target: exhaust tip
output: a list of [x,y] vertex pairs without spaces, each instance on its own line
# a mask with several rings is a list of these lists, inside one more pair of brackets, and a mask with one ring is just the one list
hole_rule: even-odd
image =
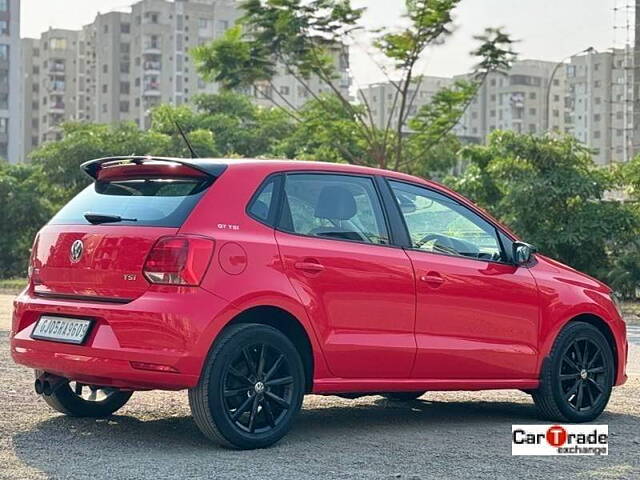
[[52,394],[52,387],[50,383],[51,382],[45,381],[44,380],[42,390],[44,395],[49,396]]
[[35,392],[39,395],[43,394],[44,390],[43,383],[41,380],[37,379],[36,379],[34,384]]

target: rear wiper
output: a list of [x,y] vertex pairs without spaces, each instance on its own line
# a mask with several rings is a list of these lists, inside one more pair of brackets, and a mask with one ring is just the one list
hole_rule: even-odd
[[94,225],[109,223],[130,222],[137,222],[137,219],[123,218],[117,215],[109,215],[90,213],[85,213],[84,218],[89,222]]

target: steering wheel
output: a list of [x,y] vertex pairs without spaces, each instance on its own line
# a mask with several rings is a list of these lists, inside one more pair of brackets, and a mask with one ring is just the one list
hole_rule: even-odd
[[432,233],[424,236],[420,241],[416,243],[416,248],[422,248],[428,241],[436,240],[434,247],[445,253],[456,255],[461,255],[455,248],[450,238],[442,234]]

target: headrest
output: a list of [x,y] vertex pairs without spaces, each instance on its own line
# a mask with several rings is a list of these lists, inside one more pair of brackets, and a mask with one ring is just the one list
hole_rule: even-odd
[[315,212],[315,217],[319,218],[335,220],[348,220],[355,216],[357,212],[357,208],[355,199],[352,193],[346,188],[339,186],[326,186],[321,190]]

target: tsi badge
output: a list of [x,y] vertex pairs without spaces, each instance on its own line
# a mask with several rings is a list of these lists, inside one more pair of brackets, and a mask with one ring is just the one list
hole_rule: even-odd
[[608,425],[512,425],[512,455],[608,455]]

